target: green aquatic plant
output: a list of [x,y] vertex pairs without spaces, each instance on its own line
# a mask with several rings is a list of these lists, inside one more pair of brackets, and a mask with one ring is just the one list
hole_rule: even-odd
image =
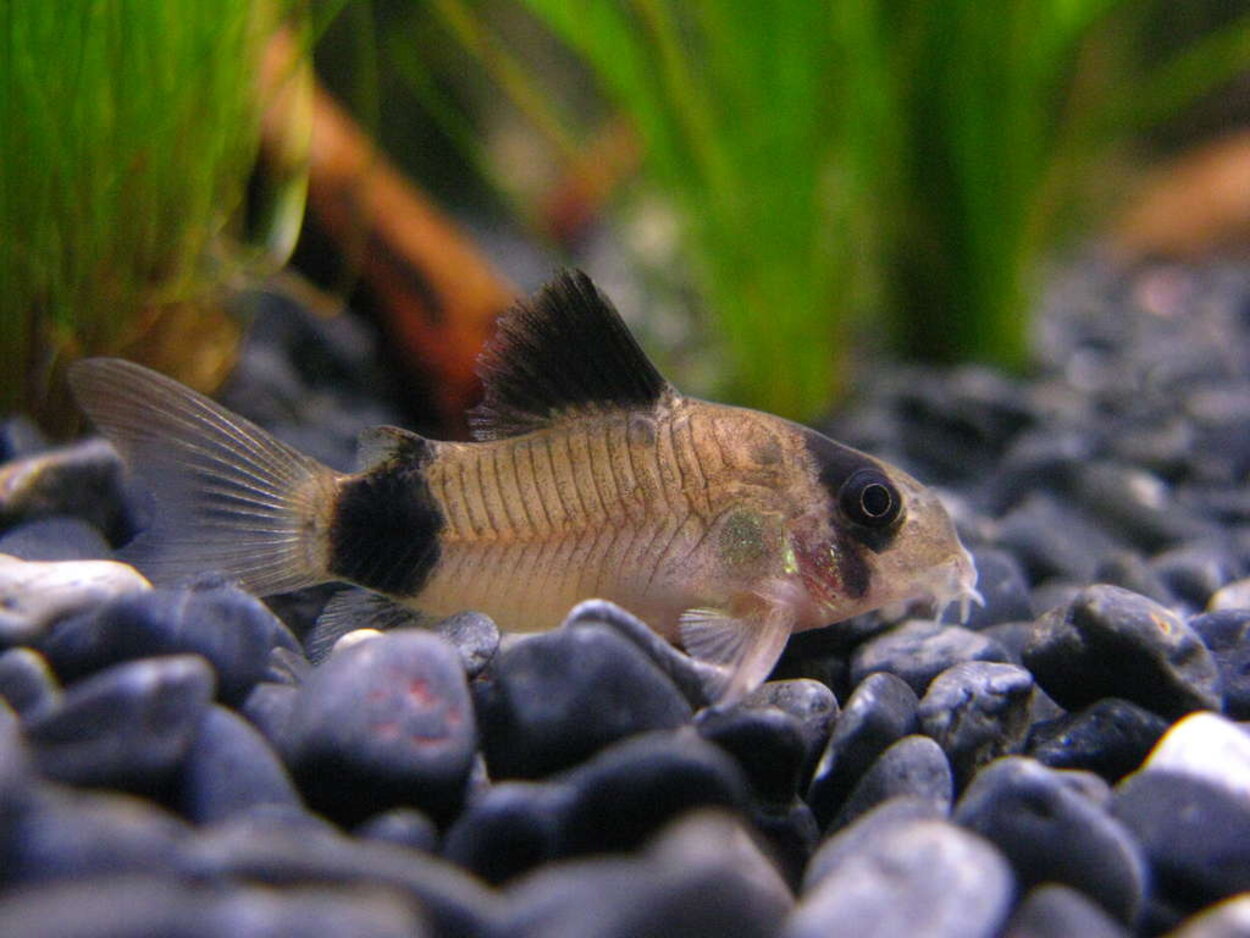
[[[180,0],[176,4],[137,0],[50,0],[0,4],[0,336],[0,414],[21,408],[46,416],[56,409],[56,378],[65,359],[84,352],[114,352],[155,345],[188,361],[181,374],[194,379],[218,353],[199,316],[184,317],[188,302],[209,306],[214,292],[249,259],[226,233],[240,234],[247,181],[257,160],[262,112],[259,79],[264,45],[292,5],[282,0]],[[288,217],[303,210],[299,182],[276,193],[275,214],[285,217],[261,234],[252,246],[282,257],[294,234]]]
[[[1178,48],[1146,54],[1142,39],[1168,8],[1162,0],[1007,0],[989,7],[974,0],[789,0],[768,4],[730,0],[616,0],[600,3],[518,0],[519,4],[578,55],[611,107],[630,121],[643,146],[642,183],[663,196],[679,217],[683,256],[724,350],[729,380],[718,392],[771,411],[808,419],[824,409],[863,342],[886,341],[908,354],[944,360],[982,360],[1017,369],[1027,366],[1029,311],[1040,264],[1101,185],[1110,156],[1123,150],[1148,123],[1167,118],[1250,63],[1250,16],[1236,17]],[[431,8],[486,75],[563,150],[586,132],[569,126],[566,89],[548,79],[492,20],[502,6],[462,0],[437,0]]]

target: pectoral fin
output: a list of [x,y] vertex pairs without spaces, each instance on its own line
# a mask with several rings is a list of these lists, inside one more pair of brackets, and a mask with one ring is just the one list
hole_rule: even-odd
[[715,667],[719,678],[709,690],[709,696],[718,704],[732,703],[748,693],[765,680],[780,657],[791,632],[791,616],[782,608],[772,607],[760,618],[736,616],[725,610],[701,608],[687,610],[680,618],[680,634],[683,646],[689,655]]
[[361,589],[349,587],[338,592],[329,600],[314,626],[304,638],[306,654],[315,665],[327,657],[337,641],[346,634],[358,629],[373,629],[384,631],[396,628],[428,625],[430,620],[417,611],[401,605],[383,596]]

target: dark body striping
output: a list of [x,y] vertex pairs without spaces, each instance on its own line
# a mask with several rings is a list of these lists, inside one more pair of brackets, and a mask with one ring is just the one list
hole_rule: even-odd
[[422,445],[409,447],[403,459],[394,459],[362,474],[342,478],[329,533],[329,569],[333,575],[376,591],[397,596],[413,596],[421,591],[439,561],[441,550],[439,540],[446,521],[430,490],[424,471],[431,461],[433,444]]

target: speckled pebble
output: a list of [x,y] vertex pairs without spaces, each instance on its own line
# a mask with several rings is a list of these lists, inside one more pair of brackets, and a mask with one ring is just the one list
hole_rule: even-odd
[[500,643],[500,630],[491,617],[479,612],[468,611],[455,614],[438,622],[432,629],[452,644],[458,651],[467,676],[471,679],[481,673],[498,651]]
[[941,815],[948,812],[953,798],[953,780],[950,765],[941,748],[930,738],[920,735],[910,735],[902,738],[885,750],[863,775],[835,817],[831,828],[836,831],[881,804],[896,798],[930,801]]
[[988,662],[966,662],[946,670],[934,680],[918,707],[917,716],[921,732],[935,740],[949,758],[957,788],[963,788],[979,768],[999,756],[1016,751],[1022,746],[1028,731],[1034,685],[1028,671],[1014,665]]
[[1235,719],[1250,720],[1250,609],[1229,609],[1196,616],[1188,623],[1212,653],[1219,672],[1225,713]]
[[1113,783],[1138,768],[1169,726],[1165,719],[1132,703],[1114,698],[1104,698],[1076,713],[1033,724],[1026,747],[1026,753],[1051,768],[1091,770]]
[[439,819],[457,811],[463,798],[477,743],[476,723],[459,655],[447,641],[421,630],[400,629],[330,656],[299,688],[286,731],[290,733],[292,771],[301,792],[312,807],[346,823],[356,823],[383,809],[413,805]]

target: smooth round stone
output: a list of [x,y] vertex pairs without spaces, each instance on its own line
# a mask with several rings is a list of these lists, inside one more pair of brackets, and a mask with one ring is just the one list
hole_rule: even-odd
[[730,755],[690,731],[649,733],[617,743],[561,778],[570,793],[561,828],[561,854],[569,855],[634,849],[666,823],[692,808],[715,807],[744,811],[749,801],[746,779]]
[[186,844],[181,867],[189,875],[212,882],[236,882],[288,889],[305,886],[335,886],[351,892],[361,888],[386,888],[416,902],[435,935],[475,935],[490,933],[499,911],[498,896],[479,882],[438,857],[375,840],[348,837],[310,815],[243,815],[202,830]]
[[787,938],[824,938],[838,933],[866,938],[922,934],[936,938],[991,938],[998,935],[1011,909],[1015,889],[1011,867],[991,844],[943,820],[921,820],[886,828],[875,841],[863,844],[862,851],[844,860],[820,879],[803,897],[782,933]]
[[1105,698],[1076,713],[1033,725],[1026,748],[1027,754],[1048,767],[1060,769],[1086,769],[1113,783],[1138,768],[1168,727],[1168,723],[1161,717],[1132,703],[1114,698]]
[[996,548],[982,547],[972,552],[978,574],[977,587],[984,600],[984,606],[972,605],[968,619],[962,625],[969,630],[978,631],[1000,623],[1034,619],[1034,613],[1031,602],[1028,582],[1022,567],[1013,554]]
[[1169,933],[1168,938],[1241,938],[1250,933],[1250,895],[1242,895],[1216,904],[1184,921],[1179,927]]
[[796,796],[807,751],[802,726],[795,718],[774,708],[754,708],[739,706],[725,709],[710,708],[700,712],[694,723],[699,735],[729,753],[744,771],[750,785],[753,799],[766,805],[777,806],[788,805]]
[[467,677],[471,679],[479,675],[486,667],[497,652],[500,644],[500,630],[494,621],[484,613],[473,611],[464,611],[443,619],[433,626],[433,630],[451,643],[459,652]]
[[997,545],[1015,555],[1023,565],[1030,580],[1034,583],[1053,577],[1089,582],[1101,558],[1123,546],[1119,541],[1090,520],[1087,515],[1048,493],[1034,491],[998,522]]
[[101,792],[83,792],[46,786],[39,789],[16,814],[4,835],[4,879],[12,884],[135,872],[159,873],[178,868],[190,831],[189,825],[146,800],[126,795]]
[[1250,890],[1250,813],[1244,796],[1193,775],[1156,769],[1131,775],[1117,786],[1109,809],[1137,839],[1150,861],[1156,893],[1177,908],[1191,912],[1217,901]]
[[1107,527],[1146,552],[1155,553],[1171,545],[1206,533],[1206,526],[1192,515],[1175,504],[1165,483],[1156,476],[1139,468],[1103,461],[1091,461],[1080,465],[1074,475],[1072,490],[1076,501]]
[[199,656],[183,655],[139,660],[113,666],[67,688],[59,708],[37,715],[24,725],[37,767],[48,777],[80,786],[111,787],[142,793],[157,793],[170,781],[188,753],[213,696],[213,672]]
[[1007,651],[990,637],[958,626],[949,626],[929,620],[911,620],[861,645],[854,653],[851,664],[851,679],[856,685],[871,673],[882,672],[894,674],[906,682],[917,695],[924,694],[931,681],[939,674],[958,663],[972,661],[1006,662],[1010,659]]
[[1118,586],[1151,599],[1164,605],[1171,606],[1176,603],[1176,599],[1158,575],[1143,556],[1137,553],[1125,550],[1117,551],[1101,560],[1093,578],[1094,582]]
[[918,702],[916,695],[903,680],[886,672],[869,676],[855,688],[838,719],[818,765],[806,797],[822,827],[828,826],[865,771],[890,745],[919,728],[916,713]]
[[995,843],[1011,863],[1019,881],[1025,888],[1049,882],[1061,883],[1082,891],[1117,919],[1131,925],[1142,911],[1149,874],[1145,859],[1131,834],[1117,821],[1073,786],[1059,773],[1024,757],[1007,757],[980,771],[954,808],[954,821]]
[[1014,913],[1005,933],[1013,938],[1128,938],[1131,933],[1093,901],[1077,890],[1059,884],[1045,884],[1030,890]]
[[803,894],[812,890],[818,883],[844,863],[870,848],[872,844],[880,840],[887,830],[922,820],[947,820],[947,811],[934,801],[903,796],[891,799],[877,805],[826,839],[812,857],[805,870],[801,888]]
[[569,794],[565,787],[554,783],[502,782],[491,787],[470,802],[447,833],[443,853],[446,858],[475,874],[490,884],[499,885],[538,866],[556,855],[559,848],[561,828]]
[[281,648],[298,653],[299,641],[260,600],[213,577],[186,589],[160,589],[114,600],[56,625],[40,646],[59,675],[67,682],[121,661],[158,655],[187,653],[200,655],[211,664],[217,675],[219,699],[232,706],[240,703],[255,684],[266,676],[271,649]]
[[1212,653],[1219,672],[1225,713],[1235,719],[1250,720],[1250,609],[1211,612],[1192,618],[1188,623]]
[[1226,547],[1197,542],[1171,549],[1152,558],[1151,566],[1172,593],[1198,610],[1205,609],[1213,596],[1218,590],[1237,579],[1242,572],[1234,557],[1230,557]]
[[1024,652],[1024,662],[1040,684],[1059,704],[1073,711],[1104,697],[1120,697],[1166,717],[1177,717],[1198,709],[1219,709],[1221,705],[1219,673],[1214,659],[1199,637],[1175,612],[1145,597],[1108,585],[1094,585],[1083,590],[1072,602],[1045,615],[1036,624],[1036,635]]
[[797,678],[765,682],[742,701],[742,706],[754,709],[772,707],[795,718],[799,723],[804,740],[806,753],[804,761],[803,781],[805,785],[831,734],[839,713],[838,700],[829,687],[816,680]]
[[463,798],[478,740],[474,715],[459,655],[447,641],[422,630],[400,629],[334,654],[311,674],[300,688],[287,727],[292,745],[291,766],[298,785],[311,807],[350,825],[391,807],[414,806],[442,819],[457,810]]
[[950,765],[941,748],[929,737],[918,735],[909,735],[892,744],[872,765],[857,784],[835,818],[832,829],[840,829],[879,805],[898,798],[932,802],[941,815],[949,810],[953,796],[953,780]]
[[505,895],[506,910],[498,933],[526,938],[577,938],[591,934],[599,938],[634,938],[641,935],[679,935],[685,938],[717,938],[727,935],[761,938],[777,935],[794,902],[775,870],[736,821],[701,811],[677,822],[655,839],[643,855],[636,857],[600,857],[546,866],[513,884]]
[[0,554],[5,554],[29,561],[43,561],[112,560],[113,556],[112,548],[98,529],[80,518],[68,517],[49,517],[27,522],[5,532],[0,538]]
[[17,714],[27,719],[56,707],[60,702],[61,688],[43,656],[29,648],[19,647],[0,653],[0,696]]
[[493,778],[538,778],[580,763],[612,742],[646,731],[675,728],[691,721],[692,710],[685,697],[643,651],[612,628],[601,624],[586,624],[529,637],[500,653],[493,668],[493,683],[476,690],[486,760]]
[[654,665],[669,678],[690,704],[692,709],[697,709],[713,702],[708,689],[717,680],[717,672],[705,664],[687,655],[659,635],[649,626],[631,613],[612,602],[599,599],[592,599],[578,603],[561,624],[562,629],[602,626],[609,628],[632,643],[649,658]]
[[979,768],[1001,755],[1018,750],[1023,744],[1029,725],[1034,684],[1029,672],[1015,665],[986,662],[966,662],[946,670],[933,681],[917,709],[920,731],[937,742],[950,761],[957,787],[962,788]]
[[1250,732],[1229,720],[1214,714],[1202,712],[1193,714],[1174,724],[1161,739],[1142,768],[1142,772],[1159,771],[1188,775],[1219,786],[1231,793],[1240,796],[1250,811]]
[[56,622],[114,598],[149,591],[152,585],[131,566],[107,560],[61,561],[40,562],[23,560],[0,553],[0,647],[35,643]]
[[[18,716],[0,699],[0,857],[4,850],[3,841],[8,833],[10,815],[22,802],[26,794],[30,780],[29,755],[21,734]],[[4,874],[0,869],[0,881]]]
[[292,720],[300,695],[300,689],[295,685],[261,682],[254,687],[240,708],[240,712],[258,729],[287,764],[291,763],[295,755],[296,742],[292,734]]
[[413,850],[430,853],[437,851],[439,839],[438,828],[426,814],[411,808],[394,808],[373,816],[354,829],[354,836],[391,844]]
[[[1211,597],[1206,608],[1208,612],[1213,613],[1225,611],[1243,611],[1250,612],[1250,576],[1228,583],[1217,590]],[[0,539],[0,551],[3,551],[3,541]]]
[[286,805],[302,808],[302,803],[279,757],[261,734],[234,711],[214,704],[202,722],[184,765],[180,780],[178,802],[184,815],[196,823],[212,823],[261,805]]
[[18,458],[3,464],[0,491],[0,525],[5,526],[23,520],[53,515],[80,517],[110,536],[129,531],[129,521],[125,516],[125,499],[123,493],[124,466],[116,451],[102,439],[88,439],[84,441]]

